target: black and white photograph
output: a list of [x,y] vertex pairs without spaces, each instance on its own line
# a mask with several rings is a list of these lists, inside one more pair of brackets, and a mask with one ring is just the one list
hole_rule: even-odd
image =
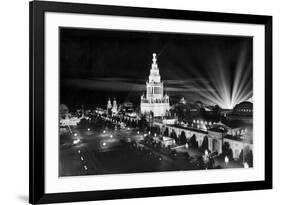
[[256,145],[253,136],[253,38],[249,36],[139,31],[66,27],[59,27],[59,136],[57,136],[59,143],[59,177],[90,175],[121,174],[178,171],[196,171],[207,172],[213,169],[250,169],[254,167],[253,147]]

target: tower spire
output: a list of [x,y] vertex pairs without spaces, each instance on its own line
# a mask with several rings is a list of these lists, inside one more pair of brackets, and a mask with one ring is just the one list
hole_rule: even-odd
[[166,111],[170,109],[169,100],[168,96],[167,95],[163,96],[164,92],[163,81],[161,81],[160,73],[159,70],[157,62],[157,57],[156,53],[152,53],[152,61],[149,78],[148,82],[146,82],[146,96],[141,95],[141,112],[145,114],[146,113],[148,113],[153,112],[153,116],[164,116],[166,112]]
[[153,60],[152,58],[153,64],[157,64],[157,62],[156,53],[153,53]]

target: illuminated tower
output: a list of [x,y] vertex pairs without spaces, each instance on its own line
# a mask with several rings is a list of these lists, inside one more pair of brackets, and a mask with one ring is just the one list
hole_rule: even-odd
[[107,110],[110,110],[112,107],[111,101],[109,97],[107,104]]
[[141,113],[143,114],[152,112],[154,117],[164,116],[166,113],[170,108],[169,102],[169,98],[168,94],[164,95],[164,88],[163,83],[161,79],[157,62],[156,54],[154,52],[153,54],[152,64],[151,66],[149,78],[148,82],[146,82],[146,96],[142,95],[141,98]]
[[116,110],[118,110],[117,103],[116,99],[114,97],[113,103],[112,112],[113,114],[117,114],[118,111]]

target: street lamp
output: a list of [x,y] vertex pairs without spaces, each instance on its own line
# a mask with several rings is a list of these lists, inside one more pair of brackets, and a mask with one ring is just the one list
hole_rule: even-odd
[[226,155],[224,161],[225,159],[226,168],[229,162],[229,159]]
[[79,143],[80,141],[80,139],[76,139],[72,141],[74,142],[73,143],[74,145]]
[[208,150],[205,150],[205,154],[207,157],[209,153]]

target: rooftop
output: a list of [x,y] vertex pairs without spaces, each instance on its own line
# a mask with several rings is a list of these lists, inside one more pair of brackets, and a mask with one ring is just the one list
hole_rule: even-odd
[[180,128],[186,130],[199,132],[205,134],[209,133],[208,132],[203,130],[187,127],[184,127],[180,125],[167,125],[171,127]]
[[224,138],[236,141],[238,141],[246,143],[253,144],[253,142],[252,138],[246,137],[241,135],[237,136],[228,135],[224,136]]
[[237,128],[241,127],[250,126],[250,124],[248,124],[240,120],[233,120],[229,121],[223,121],[222,124],[223,124],[233,129],[233,128]]

